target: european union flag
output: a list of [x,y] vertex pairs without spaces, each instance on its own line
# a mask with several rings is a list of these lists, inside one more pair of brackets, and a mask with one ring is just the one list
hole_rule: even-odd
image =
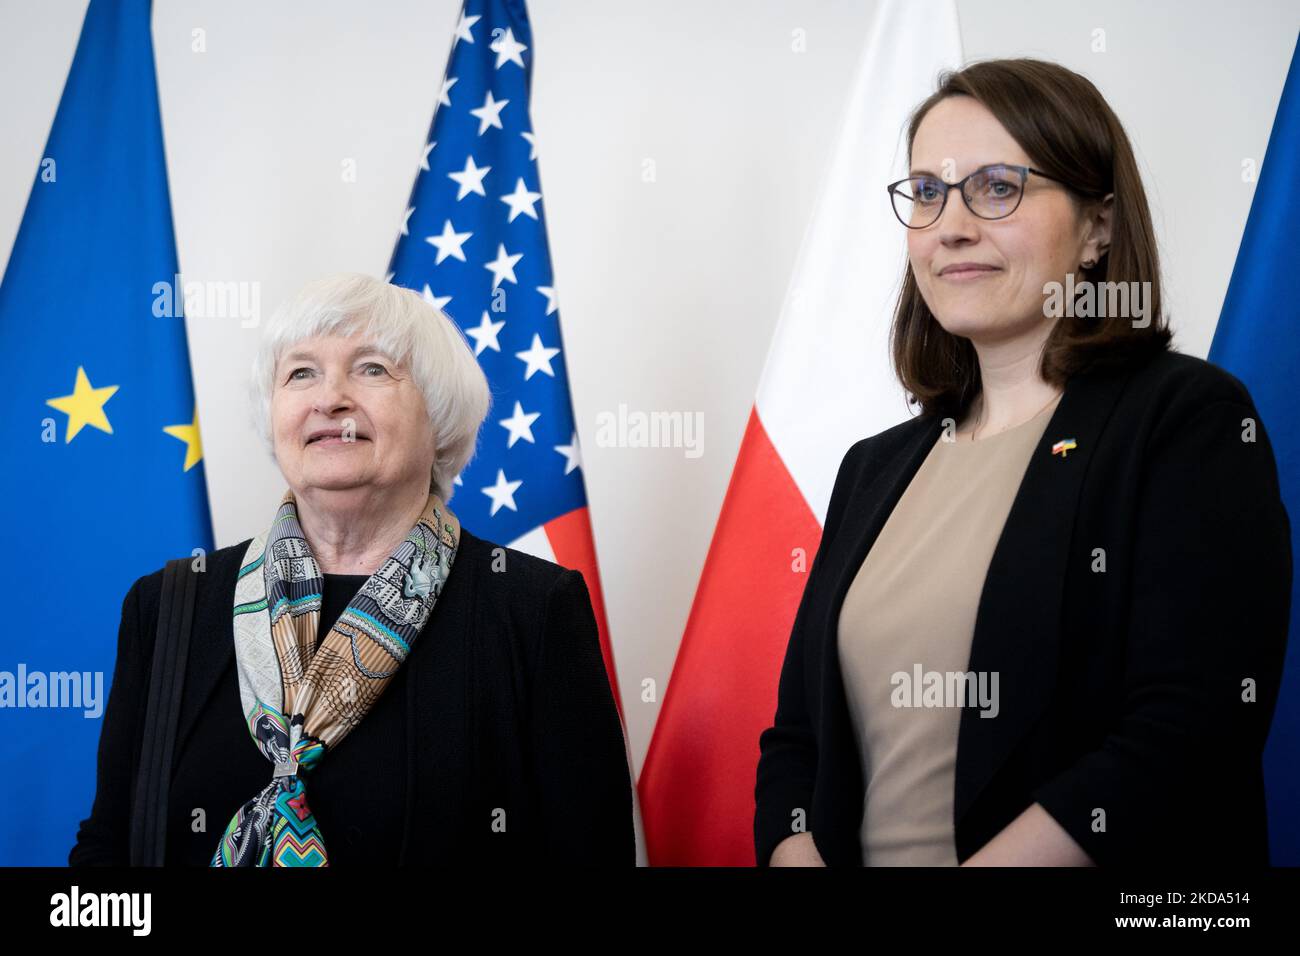
[[[1283,500],[1291,520],[1292,554],[1300,562],[1300,447],[1295,436],[1300,433],[1300,397],[1295,380],[1300,366],[1300,337],[1295,324],[1300,311],[1300,272],[1295,265],[1300,249],[1295,230],[1300,218],[1300,45],[1298,41],[1284,87],[1234,270],[1208,358],[1237,376],[1246,385],[1273,439]],[[1289,643],[1284,673],[1264,761],[1271,857],[1273,866],[1300,866],[1300,721],[1300,594],[1293,581]]]
[[0,797],[6,820],[0,831],[0,865],[63,865],[94,796],[97,745],[116,652],[123,598],[134,580],[172,558],[211,548],[212,534],[182,307],[177,306],[177,264],[157,96],[148,0],[91,0],[77,50],[0,290],[0,349],[9,368],[0,419],[6,461],[0,475],[6,529],[5,576],[11,595],[0,638]]

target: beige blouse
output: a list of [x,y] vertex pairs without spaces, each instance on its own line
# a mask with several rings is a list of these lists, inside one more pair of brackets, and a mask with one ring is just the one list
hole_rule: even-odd
[[[953,813],[956,754],[962,701],[940,693],[934,672],[943,676],[943,688],[961,688],[948,675],[967,671],[977,609],[989,563],[1032,453],[1060,397],[1022,425],[971,442],[967,436],[935,444],[890,515],[848,589],[838,622],[838,648],[848,703],[862,757],[865,795],[860,837],[865,865],[957,865]],[[977,708],[991,710],[996,703],[995,685],[986,676]]]

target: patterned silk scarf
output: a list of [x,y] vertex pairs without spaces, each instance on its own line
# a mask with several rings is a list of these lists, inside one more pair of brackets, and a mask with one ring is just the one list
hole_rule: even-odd
[[229,823],[211,862],[212,866],[328,866],[325,842],[307,802],[304,779],[310,770],[364,718],[410,652],[450,574],[460,540],[459,520],[431,493],[416,525],[356,594],[318,647],[315,643],[321,607],[323,577],[300,526],[293,491],[285,493],[270,531],[253,539],[243,559],[234,597],[234,635],[242,708],[255,745],[274,766],[272,781],[239,809]]

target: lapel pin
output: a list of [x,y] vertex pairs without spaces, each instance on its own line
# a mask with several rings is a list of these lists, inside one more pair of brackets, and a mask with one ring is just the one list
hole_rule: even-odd
[[1054,456],[1059,453],[1063,459],[1066,458],[1069,450],[1073,450],[1077,448],[1077,443],[1074,438],[1060,440],[1052,446],[1051,452]]

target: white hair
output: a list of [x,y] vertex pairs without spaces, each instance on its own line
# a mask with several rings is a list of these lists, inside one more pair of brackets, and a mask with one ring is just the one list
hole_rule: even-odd
[[330,276],[308,284],[276,310],[266,325],[253,366],[249,387],[254,425],[274,457],[274,440],[271,427],[271,404],[276,366],[283,353],[305,339],[330,334],[349,336],[361,330],[378,349],[407,366],[424,397],[436,448],[429,489],[446,503],[452,498],[454,480],[474,455],[478,431],[492,403],[488,382],[462,331],[447,315],[410,290],[357,273]]

